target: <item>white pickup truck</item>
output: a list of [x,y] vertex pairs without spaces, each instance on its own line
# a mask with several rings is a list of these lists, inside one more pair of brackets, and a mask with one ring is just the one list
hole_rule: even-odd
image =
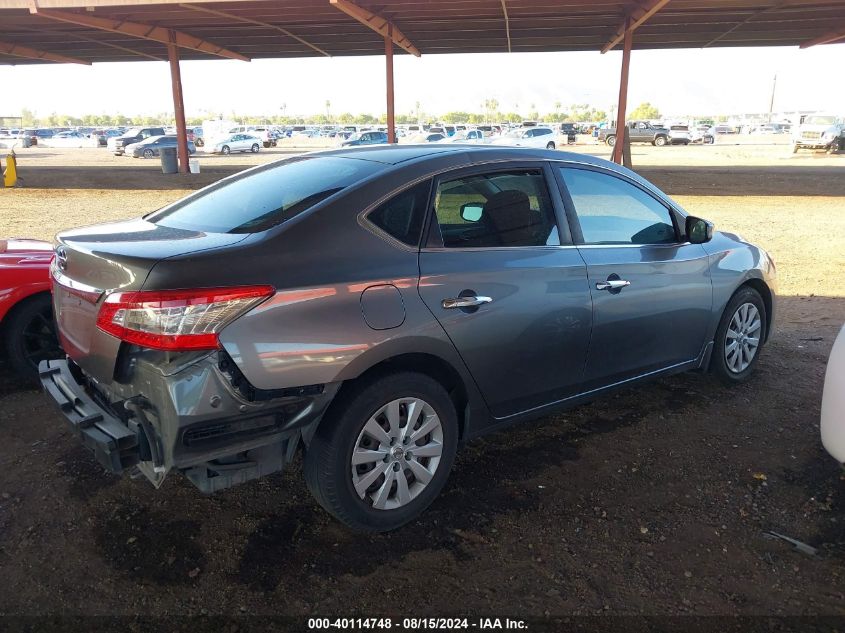
[[825,149],[829,152],[833,153],[841,150],[845,144],[845,123],[842,118],[835,115],[823,114],[813,114],[803,117],[801,123],[793,131],[792,148],[794,154],[800,149]]

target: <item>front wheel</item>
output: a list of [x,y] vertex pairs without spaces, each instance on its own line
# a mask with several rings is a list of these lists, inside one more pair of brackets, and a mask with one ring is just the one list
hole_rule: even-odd
[[750,376],[758,360],[760,348],[766,336],[768,325],[766,308],[761,296],[755,289],[745,286],[735,293],[729,302],[723,314],[717,329],[711,363],[711,369],[725,384],[734,384],[746,381]]
[[660,147],[667,145],[667,141],[666,137],[662,136],[658,136],[654,141],[654,145]]
[[546,149],[549,150],[554,150],[555,148],[555,143],[553,142],[548,142],[546,146]]
[[257,153],[259,150],[259,145],[256,143],[251,146],[251,150],[253,153]]
[[154,157],[154,153],[152,149],[145,149],[143,153],[144,158],[149,159]]
[[458,440],[457,416],[452,402],[443,386],[425,374],[402,372],[370,380],[339,396],[322,422],[305,454],[304,471],[308,487],[319,503],[337,519],[356,530],[382,532],[397,528],[418,517],[437,496],[445,483],[453,462]]
[[221,149],[221,153],[225,155],[229,155],[231,151],[230,147],[228,145],[224,145]]
[[605,141],[607,145],[611,147],[615,146],[616,141],[616,137],[614,136],[608,136]]

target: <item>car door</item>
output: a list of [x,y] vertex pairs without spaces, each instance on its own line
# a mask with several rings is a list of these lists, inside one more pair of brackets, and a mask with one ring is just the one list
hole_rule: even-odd
[[467,365],[495,417],[502,418],[566,398],[578,392],[582,379],[591,323],[591,306],[584,262],[571,241],[559,195],[547,186],[553,177],[547,164],[534,162],[470,168],[440,176],[435,183],[428,241],[420,253],[419,294],[446,332]]
[[559,163],[556,168],[572,220],[572,232],[586,265],[593,306],[593,327],[583,386],[589,390],[668,368],[696,362],[704,352],[706,333],[711,320],[712,291],[708,256],[702,245],[687,242],[681,227],[683,216],[640,184],[617,173],[601,168]]

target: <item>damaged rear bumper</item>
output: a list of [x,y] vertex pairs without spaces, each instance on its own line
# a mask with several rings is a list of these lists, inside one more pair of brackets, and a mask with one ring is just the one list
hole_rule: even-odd
[[203,492],[213,492],[281,470],[290,461],[301,441],[309,442],[320,419],[337,391],[339,384],[309,386],[256,394],[241,376],[233,376],[225,358],[212,353],[200,358],[190,357],[166,367],[152,353],[139,353],[132,360],[128,374],[108,384],[97,383],[70,360],[43,361],[38,369],[42,385],[81,440],[107,470],[118,474],[136,466],[157,488],[171,469],[181,471]]
[[96,459],[106,470],[119,474],[139,462],[138,436],[116,416],[101,407],[89,396],[71,373],[68,363],[62,359],[51,361],[42,361],[39,367],[39,377],[45,391],[55,403],[85,447],[93,452]]

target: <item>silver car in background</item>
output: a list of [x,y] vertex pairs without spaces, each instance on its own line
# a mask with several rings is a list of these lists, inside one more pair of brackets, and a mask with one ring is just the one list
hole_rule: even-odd
[[213,153],[218,153],[226,155],[232,152],[248,152],[257,153],[260,149],[262,145],[261,139],[248,133],[235,133],[215,140],[214,145],[208,149]]

